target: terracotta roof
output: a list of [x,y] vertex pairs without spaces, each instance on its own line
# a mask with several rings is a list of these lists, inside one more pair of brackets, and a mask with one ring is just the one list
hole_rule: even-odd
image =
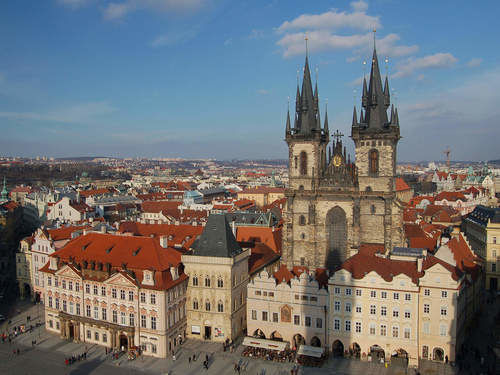
[[259,187],[245,189],[237,194],[259,194],[278,193],[283,193],[284,195],[285,190],[284,188],[274,187],[259,186]]
[[142,210],[143,212],[152,213],[159,213],[165,210],[177,209],[180,204],[181,206],[182,202],[176,201],[146,201],[142,203]]
[[10,212],[14,211],[16,209],[21,206],[19,204],[13,201],[9,201],[1,205],[1,207]]
[[181,246],[186,249],[189,249],[197,237],[203,232],[203,226],[183,225],[161,224],[146,224],[135,222],[121,222],[118,231],[121,233],[130,233],[136,236],[156,237],[159,242],[159,236],[167,236],[172,238],[167,241],[173,245],[185,243]]
[[[302,266],[294,266],[290,272],[286,265],[282,264],[280,267],[273,275],[277,282],[277,284],[284,282],[289,283],[292,278],[297,277],[297,278],[304,272],[310,273],[308,267]],[[328,277],[326,269],[322,268],[317,268],[315,271],[315,278],[318,282],[320,287],[327,287],[328,283]]]
[[255,202],[253,200],[245,199],[240,199],[233,202],[235,206],[239,208],[240,209],[247,209],[253,206],[255,206]]
[[265,244],[261,243],[256,243],[251,249],[251,253],[248,262],[249,274],[252,275],[259,271],[266,266],[280,259],[280,255],[275,252],[275,251]]
[[29,186],[17,186],[11,190],[10,193],[30,193],[32,190],[33,189]]
[[396,178],[396,191],[400,191],[409,190],[411,189],[409,185],[401,178]]
[[266,245],[272,249],[276,254],[281,254],[282,244],[282,232],[281,228],[277,228],[254,226],[241,226],[237,227],[236,238],[238,242],[255,243],[262,243]]
[[81,213],[90,212],[95,211],[95,209],[82,202],[83,203],[70,202],[70,206]]
[[464,202],[468,200],[467,199],[462,192],[454,192],[442,191],[435,196],[435,201],[441,201],[445,199],[448,201],[455,201],[460,200]]
[[415,196],[417,197],[413,197],[409,202],[409,206],[415,207],[417,205],[421,203],[424,199],[428,200],[431,204],[434,202],[434,197],[432,196]]
[[85,226],[73,226],[63,227],[55,229],[47,229],[46,231],[47,233],[53,241],[56,241],[70,239],[72,238],[72,233],[78,231],[83,231],[81,230],[92,228],[88,225],[83,225]]
[[262,211],[267,212],[272,209],[275,208],[279,209],[282,212],[285,207],[285,206],[287,199],[288,198],[284,197],[276,200],[262,207]]

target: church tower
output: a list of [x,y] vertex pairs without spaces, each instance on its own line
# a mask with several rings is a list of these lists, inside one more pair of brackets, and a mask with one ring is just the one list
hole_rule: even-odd
[[[384,243],[386,251],[390,250],[392,246],[402,246],[401,208],[396,200],[395,187],[397,144],[400,138],[400,129],[397,109],[391,106],[390,119],[386,113],[390,105],[390,95],[388,77],[385,78],[385,83],[383,87],[379,67],[376,49],[374,45],[371,69],[368,88],[365,78],[363,82],[362,95],[362,107],[359,122],[357,119],[356,108],[354,108],[351,137],[355,143],[356,163],[358,175],[359,190],[363,198],[361,202],[361,236],[362,242]],[[378,233],[372,230],[371,228],[378,228]]]

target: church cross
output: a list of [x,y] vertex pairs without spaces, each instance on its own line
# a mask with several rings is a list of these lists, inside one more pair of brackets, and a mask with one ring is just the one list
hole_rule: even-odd
[[331,135],[335,138],[336,138],[336,142],[337,142],[344,136],[339,130],[335,130],[337,131]]

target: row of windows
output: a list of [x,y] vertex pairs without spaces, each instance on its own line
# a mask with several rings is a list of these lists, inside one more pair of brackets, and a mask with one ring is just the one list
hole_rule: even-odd
[[[279,322],[279,315],[277,312],[273,312],[270,318],[268,311],[261,311],[261,321],[271,321],[275,323]],[[313,319],[309,316],[305,316],[303,321],[305,327],[311,327],[313,323]],[[301,315],[294,315],[293,317],[294,325],[301,325]],[[255,310],[251,310],[251,320],[258,320],[258,312]],[[316,328],[322,328],[322,318],[316,318],[315,325]]]
[[[128,293],[124,290],[119,290],[121,300],[126,300],[128,295],[129,302],[134,300],[134,291],[128,291]],[[99,291],[101,296],[106,296],[106,287],[101,286],[100,291],[97,285],[92,285],[92,291],[94,295],[99,295]],[[66,280],[62,280],[61,285],[62,289],[73,290],[73,281],[66,282]],[[111,294],[112,298],[118,298],[118,292],[116,288],[111,288]],[[153,292],[150,295],[150,304],[156,304],[156,296]],[[141,291],[140,296],[141,303],[146,303],[146,293]],[[85,292],[89,294],[91,293],[91,284],[85,284]],[[80,288],[78,282],[75,282],[74,287],[76,292],[79,292]],[[54,286],[58,288],[58,279],[57,276],[54,280]],[[48,276],[48,285],[51,286],[52,284],[52,278]]]
[[295,300],[299,300],[299,299],[303,301],[317,302],[317,297],[315,296],[311,296],[295,294],[294,297]]
[[[86,336],[88,340],[91,340],[92,338],[92,332],[91,330],[87,330],[86,332]],[[94,340],[99,342],[100,334],[98,331],[95,331],[94,334]],[[102,341],[103,343],[107,343],[107,335],[108,334],[104,333],[102,335]]]
[[[238,279],[237,275],[233,275],[233,286],[237,285],[238,280],[240,283],[243,279],[244,277],[243,273],[239,274],[239,279]],[[205,275],[204,280],[204,287],[211,287],[212,283],[212,281],[210,277]],[[219,288],[223,288],[224,286],[224,281],[222,277],[218,275],[217,280],[217,287]],[[200,285],[200,281],[198,276],[196,275],[192,277],[192,285],[194,286],[198,286]]]
[[[341,301],[334,301],[334,311],[341,312]],[[380,306],[380,316],[387,316],[387,306]],[[399,307],[394,307],[392,311],[392,316],[398,319],[399,315]],[[352,305],[349,301],[344,304],[345,308],[345,312],[352,312]],[[377,315],[377,309],[376,305],[370,305],[370,315]],[[411,318],[411,310],[405,310],[404,314],[404,318],[409,319]],[[355,313],[362,313],[362,306],[356,304],[355,309]]]
[[[379,328],[379,336],[387,336],[387,324],[381,324]],[[343,328],[345,332],[351,332],[352,328],[351,320],[345,320]],[[398,338],[400,333],[399,326],[393,324],[392,329],[392,337]],[[406,340],[411,338],[411,327],[405,327],[403,331],[403,336]],[[356,333],[363,333],[362,326],[362,322],[354,322],[354,329]],[[377,335],[376,323],[370,323],[369,328],[369,335]],[[337,331],[341,330],[341,319],[334,319],[333,325],[333,329]]]
[[261,295],[270,297],[274,297],[274,292],[267,291],[255,290],[255,295],[257,296],[261,296]]
[[[219,301],[217,304],[217,312],[224,312],[224,305],[222,301]],[[206,311],[211,311],[211,304],[209,300],[205,301],[205,306],[204,306]],[[194,310],[198,310],[199,308],[199,303],[195,298],[193,301],[193,308]]]
[[[345,288],[344,293],[345,296],[350,296],[354,293],[352,288]],[[391,297],[395,300],[400,300],[400,292],[393,292]],[[334,295],[342,295],[341,287],[334,287]],[[411,293],[404,293],[404,301],[411,301],[412,297]],[[370,290],[370,298],[377,298],[378,294],[376,290]],[[380,298],[387,299],[388,295],[387,291],[380,291]],[[362,289],[355,289],[355,296],[362,296]],[[424,296],[431,296],[431,289],[424,289]],[[448,298],[448,291],[441,291],[441,298]]]

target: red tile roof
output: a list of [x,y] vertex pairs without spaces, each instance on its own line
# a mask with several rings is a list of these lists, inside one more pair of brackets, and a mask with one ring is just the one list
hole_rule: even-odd
[[121,222],[118,231],[121,233],[129,233],[136,236],[156,237],[159,242],[159,236],[171,236],[171,238],[168,242],[173,245],[177,244],[182,245],[182,248],[189,249],[198,236],[203,232],[203,226],[183,225],[161,224],[146,224],[134,222]]
[[442,191],[435,196],[435,201],[441,201],[445,199],[448,201],[455,201],[460,200],[464,202],[468,200],[467,199],[462,192],[456,192]]
[[238,242],[255,243],[262,243],[266,245],[272,249],[276,254],[281,254],[282,244],[282,233],[281,228],[262,227],[256,226],[238,226],[236,234],[236,238]]
[[92,228],[88,225],[83,225],[85,226],[73,226],[63,227],[55,229],[47,229],[46,231],[50,237],[53,241],[66,240],[70,239],[72,238],[72,234],[73,232],[82,231],[82,230]]
[[401,178],[396,178],[396,191],[400,191],[409,190],[411,189],[409,185]]
[[245,189],[237,194],[259,194],[278,193],[283,193],[284,195],[285,189],[283,188],[275,187],[257,186],[259,187]]
[[182,202],[176,201],[146,201],[142,203],[142,210],[143,212],[152,213],[159,213],[165,210],[173,210],[171,209],[177,210],[178,206],[182,204]]
[[265,244],[261,243],[256,243],[251,249],[251,254],[248,262],[249,270],[249,274],[252,275],[258,272],[262,269],[268,265],[273,263],[279,260],[280,256],[275,251]]
[[[288,283],[295,277],[299,277],[303,272],[309,273],[309,269],[304,266],[294,266],[290,272],[286,265],[282,264],[280,267],[273,275],[277,282],[278,285],[283,282]],[[326,287],[328,284],[328,275],[326,269],[322,268],[317,268],[315,271],[315,278],[318,282],[321,287]]]

